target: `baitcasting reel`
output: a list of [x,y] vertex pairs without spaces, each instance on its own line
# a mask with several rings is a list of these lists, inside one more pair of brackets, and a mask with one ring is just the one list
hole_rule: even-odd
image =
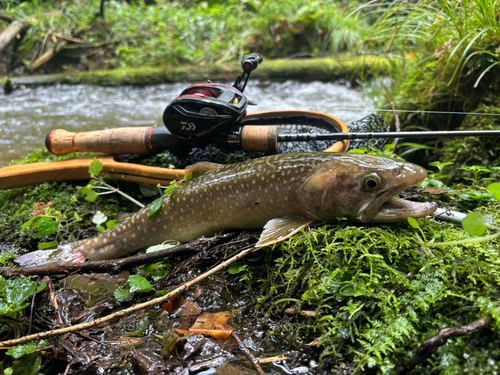
[[239,75],[233,86],[216,83],[196,84],[187,88],[174,100],[168,105],[163,114],[163,121],[168,130],[174,135],[185,141],[192,141],[229,132],[232,126],[241,120],[246,113],[247,105],[252,104],[243,93],[252,71],[256,69],[263,60],[262,54],[252,53],[245,56],[242,62],[243,74]]

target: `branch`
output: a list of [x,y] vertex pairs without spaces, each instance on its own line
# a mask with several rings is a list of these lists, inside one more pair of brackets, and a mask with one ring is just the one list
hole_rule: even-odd
[[22,34],[30,27],[30,25],[19,21],[13,21],[0,35],[0,53],[17,38],[20,39]]
[[10,23],[14,22],[15,20],[16,19],[6,14],[2,13],[0,13],[0,20]]
[[240,252],[217,266],[187,282],[165,295],[143,303],[138,304],[126,309],[117,312],[91,322],[55,330],[42,332],[35,334],[15,339],[0,342],[0,349],[5,349],[8,347],[25,343],[34,340],[39,340],[50,337],[58,336],[67,333],[71,333],[78,332],[127,315],[146,308],[159,305],[180,294],[188,289],[192,286],[220,271],[228,267],[231,263],[235,262],[257,249],[253,245],[244,249]]
[[489,313],[481,318],[475,321],[470,324],[460,328],[448,328],[441,331],[436,335],[430,338],[420,345],[414,355],[409,359],[407,364],[401,366],[396,369],[396,374],[401,375],[408,373],[420,363],[430,357],[440,346],[444,345],[449,338],[464,336],[470,335],[487,327],[493,322],[493,318]]
[[234,331],[230,334],[237,343],[254,366],[256,370],[259,375],[266,375],[261,366],[259,362],[253,355],[236,333]]
[[68,43],[68,42],[63,40],[54,44],[50,49],[32,63],[31,68],[34,71],[41,67],[44,64],[48,62],[65,47]]

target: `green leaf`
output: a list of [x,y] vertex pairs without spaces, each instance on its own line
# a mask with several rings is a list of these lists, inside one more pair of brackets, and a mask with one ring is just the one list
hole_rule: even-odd
[[22,231],[26,230],[27,228],[31,231],[32,231],[37,228],[40,223],[42,220],[50,218],[50,217],[42,215],[40,215],[35,217],[34,217],[22,225],[21,230]]
[[99,225],[105,223],[107,219],[107,216],[100,211],[97,211],[95,215],[93,216],[92,221],[94,224]]
[[114,293],[114,297],[119,301],[123,301],[128,298],[131,294],[128,287],[123,286],[121,286],[117,288]]
[[119,221],[115,220],[111,220],[107,222],[106,221],[106,225],[107,229],[110,229],[114,227],[119,224]]
[[101,172],[103,168],[103,166],[101,162],[99,161],[94,157],[94,159],[90,166],[88,170],[89,174],[93,177],[96,176],[97,178]]
[[500,183],[492,183],[487,186],[487,190],[493,193],[496,200],[500,201]]
[[415,229],[419,229],[420,227],[416,219],[412,217],[408,217],[407,220],[410,226]]
[[148,216],[149,217],[153,216],[153,215],[161,209],[163,201],[163,197],[160,197],[153,201],[149,207]]
[[362,154],[367,153],[367,149],[366,147],[362,147],[358,149],[352,149],[347,152],[351,153],[358,153]]
[[38,249],[42,250],[45,249],[54,248],[58,246],[58,242],[56,241],[50,241],[52,242],[47,242],[39,243],[38,245]]
[[86,194],[85,199],[86,200],[89,202],[93,202],[97,199],[98,195],[93,189]]
[[162,243],[162,244],[151,246],[146,249],[146,253],[150,253],[167,249],[172,248],[178,246],[178,243]]
[[14,360],[12,365],[15,374],[34,375],[38,374],[41,366],[42,360],[42,356],[40,352],[35,353],[31,353],[26,355],[21,358]]
[[487,228],[487,222],[484,216],[477,212],[472,212],[468,214],[462,221],[462,225],[465,231],[469,234],[475,236],[480,236],[484,234]]
[[245,271],[248,266],[248,264],[243,264],[236,262],[234,263],[233,263],[229,266],[228,270],[230,274],[237,274],[242,272]]
[[130,292],[148,292],[152,290],[153,288],[149,282],[142,276],[136,275],[130,275],[129,278],[130,288]]
[[142,194],[146,197],[152,197],[157,195],[160,194],[160,189],[159,191],[158,187],[147,185],[142,184],[139,186]]
[[43,219],[39,224],[37,228],[37,234],[33,238],[37,238],[41,236],[46,236],[51,235],[57,233],[58,229],[58,222],[52,219]]
[[15,358],[19,358],[24,355],[26,354],[30,354],[36,351],[37,347],[38,347],[36,343],[29,343],[27,344],[19,345],[12,348],[5,353]]

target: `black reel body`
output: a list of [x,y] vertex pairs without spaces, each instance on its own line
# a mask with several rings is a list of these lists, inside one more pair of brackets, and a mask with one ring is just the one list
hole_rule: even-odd
[[244,94],[239,90],[228,85],[213,83],[197,84],[191,86],[186,89],[174,100],[168,105],[163,114],[163,121],[168,130],[180,139],[188,141],[193,141],[203,138],[218,135],[229,131],[233,125],[237,123],[246,113],[246,109],[248,105],[248,100]]

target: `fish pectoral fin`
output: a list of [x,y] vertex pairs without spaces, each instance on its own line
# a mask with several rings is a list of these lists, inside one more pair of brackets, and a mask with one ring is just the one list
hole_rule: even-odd
[[314,222],[314,220],[308,218],[294,217],[285,217],[283,218],[276,218],[271,220],[267,222],[256,246],[257,247],[265,246],[282,241],[296,233],[301,229],[310,224]]
[[201,162],[199,163],[187,166],[184,171],[185,171],[185,177],[187,180],[191,180],[196,178],[204,174],[209,171],[220,168],[222,164],[213,163],[209,162]]

